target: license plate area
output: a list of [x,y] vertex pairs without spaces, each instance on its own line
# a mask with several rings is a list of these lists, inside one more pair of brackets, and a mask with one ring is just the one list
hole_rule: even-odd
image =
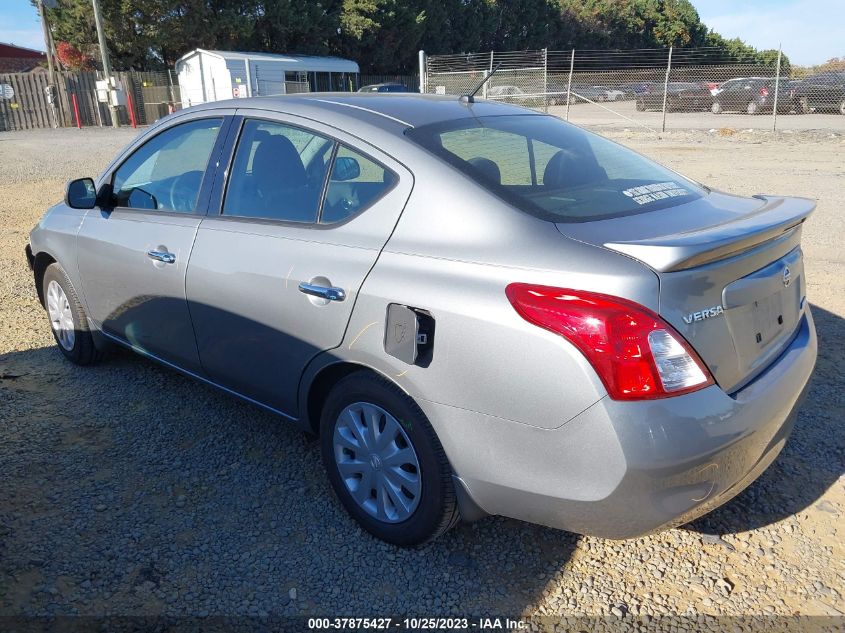
[[753,326],[755,343],[761,348],[768,346],[784,329],[785,323],[783,293],[777,294],[755,301],[751,307],[751,318]]
[[777,352],[778,348],[787,342],[799,323],[801,312],[801,303],[804,291],[803,262],[800,249],[795,249],[786,256],[759,270],[728,285],[723,292],[723,304],[727,321],[738,357],[738,367],[741,371],[750,372]]

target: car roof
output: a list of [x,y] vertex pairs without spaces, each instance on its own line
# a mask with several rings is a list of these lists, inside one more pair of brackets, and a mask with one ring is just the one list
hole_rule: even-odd
[[458,96],[413,93],[346,93],[329,92],[325,93],[304,93],[289,95],[245,98],[211,102],[190,108],[190,110],[229,108],[267,110],[310,118],[340,127],[353,126],[375,126],[382,130],[404,133],[405,129],[446,121],[465,118],[514,114],[543,116],[541,113],[519,106],[477,98],[474,103],[461,103]]

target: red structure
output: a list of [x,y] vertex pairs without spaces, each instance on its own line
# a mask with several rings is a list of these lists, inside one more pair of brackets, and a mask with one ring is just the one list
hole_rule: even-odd
[[42,67],[47,61],[47,57],[45,53],[36,50],[4,43],[0,42],[0,73],[28,72]]

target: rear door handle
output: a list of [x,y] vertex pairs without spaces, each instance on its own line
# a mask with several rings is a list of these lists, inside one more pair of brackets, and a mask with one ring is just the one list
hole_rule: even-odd
[[147,256],[155,260],[163,262],[169,264],[175,263],[176,259],[175,254],[164,251],[149,250],[151,251],[147,251]]
[[303,282],[299,284],[299,290],[305,294],[322,298],[332,301],[344,301],[346,297],[345,292],[343,289],[336,287],[326,287]]

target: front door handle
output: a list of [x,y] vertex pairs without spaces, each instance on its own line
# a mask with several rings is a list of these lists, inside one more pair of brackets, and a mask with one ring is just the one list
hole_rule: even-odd
[[176,260],[175,254],[165,251],[161,251],[151,250],[147,252],[147,256],[155,260],[163,262],[169,264],[173,264]]
[[299,290],[305,294],[318,297],[332,301],[344,301],[346,297],[345,292],[343,289],[336,287],[326,287],[303,282],[299,284]]

